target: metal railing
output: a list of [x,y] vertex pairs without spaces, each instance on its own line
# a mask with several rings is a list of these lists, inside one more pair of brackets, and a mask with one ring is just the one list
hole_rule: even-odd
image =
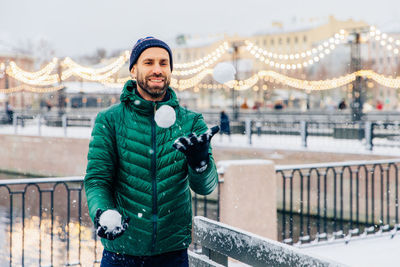
[[308,148],[310,143],[320,142],[322,136],[326,145],[335,145],[334,141],[342,142],[346,141],[347,145],[353,146],[357,143],[357,147],[362,147],[367,150],[373,150],[374,147],[395,146],[400,147],[400,122],[364,121],[366,122],[333,122],[311,121],[272,121],[252,120],[248,119],[235,128],[240,128],[239,132],[247,135],[248,144],[252,144],[254,136],[269,136],[271,143],[275,145],[280,142],[286,144],[288,140],[295,143],[300,147]]
[[276,166],[276,172],[278,179],[278,209],[280,213],[280,240],[286,243],[292,244],[297,242],[306,243],[312,240],[326,240],[331,237],[336,238],[350,237],[364,233],[369,234],[378,231],[388,231],[392,229],[397,230],[399,222],[399,184],[398,169],[400,165],[400,159],[387,160],[365,161],[313,164],[286,166]]
[[[89,216],[85,194],[83,190],[83,177],[63,177],[61,178],[35,178],[0,180],[0,228],[0,262],[5,266],[91,266],[95,263],[99,263],[101,258],[102,246],[94,230],[93,224]],[[213,195],[205,197],[194,194],[192,203],[194,214],[199,214],[215,219],[219,218],[217,189]]]
[[95,262],[99,262],[98,242],[89,217],[84,193],[82,191],[82,177],[65,177],[61,178],[38,178],[7,180],[0,180],[0,206],[5,219],[2,223],[4,241],[0,253],[0,262],[9,263],[9,266],[57,266],[61,265],[74,266],[91,265]]
[[[318,257],[309,255],[297,248],[290,246],[268,239],[241,230],[203,217],[194,217],[194,241],[203,247],[201,253],[205,255],[215,263],[213,264],[208,261],[203,260],[203,264],[198,263],[202,260],[197,260],[197,266],[228,266],[228,256],[246,264],[253,266],[308,266],[344,266],[338,263]],[[193,263],[191,266],[195,266]]]

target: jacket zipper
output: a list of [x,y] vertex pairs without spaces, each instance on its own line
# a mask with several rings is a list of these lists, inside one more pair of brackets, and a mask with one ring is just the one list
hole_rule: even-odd
[[153,211],[152,215],[153,233],[152,238],[153,236],[151,251],[154,252],[155,250],[156,241],[157,233],[157,220],[158,214],[157,216],[158,211],[157,202],[157,191],[156,170],[156,133],[155,120],[154,118],[156,110],[156,104],[154,104],[154,110],[151,122],[151,127],[152,149],[152,160],[151,164],[152,176],[152,189],[153,199],[152,197],[153,202],[152,204],[153,208],[152,211]]

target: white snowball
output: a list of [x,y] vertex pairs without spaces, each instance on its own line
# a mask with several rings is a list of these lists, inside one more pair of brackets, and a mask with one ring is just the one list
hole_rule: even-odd
[[159,127],[165,128],[169,128],[170,127],[175,123],[176,119],[176,114],[174,109],[170,106],[166,105],[163,105],[156,111],[155,116],[155,121]]
[[118,211],[114,210],[107,210],[101,214],[99,222],[101,226],[105,226],[108,228],[107,229],[106,233],[111,232],[117,227],[122,227],[121,220],[122,216],[121,215]]
[[216,81],[222,84],[235,79],[234,74],[235,76],[236,71],[233,65],[229,63],[223,62],[221,62],[214,67],[213,72],[213,76]]

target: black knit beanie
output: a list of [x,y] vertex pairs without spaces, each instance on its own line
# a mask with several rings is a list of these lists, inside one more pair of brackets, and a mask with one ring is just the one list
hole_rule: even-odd
[[160,40],[153,37],[146,37],[138,40],[134,46],[132,50],[130,58],[129,70],[130,72],[133,66],[137,61],[141,53],[146,49],[152,47],[157,47],[164,48],[168,52],[170,60],[170,64],[171,72],[173,68],[172,53],[170,47],[164,42]]

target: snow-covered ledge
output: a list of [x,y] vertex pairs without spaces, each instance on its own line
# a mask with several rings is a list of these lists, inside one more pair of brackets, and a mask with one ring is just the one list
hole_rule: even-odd
[[221,181],[223,178],[223,183],[220,184],[220,221],[222,222],[277,241],[277,222],[276,199],[276,178],[274,162],[267,160],[250,159],[252,160],[237,160],[221,161],[217,163]]
[[194,242],[202,246],[202,253],[209,257],[213,261],[220,263],[214,265],[209,262],[205,262],[200,264],[190,266],[205,266],[209,267],[220,266],[228,266],[228,256],[251,266],[286,266],[290,267],[305,266],[322,266],[320,267],[336,266],[340,267],[345,265],[316,255],[309,252],[305,252],[295,247],[284,244],[229,225],[211,220],[197,215],[194,219]]

